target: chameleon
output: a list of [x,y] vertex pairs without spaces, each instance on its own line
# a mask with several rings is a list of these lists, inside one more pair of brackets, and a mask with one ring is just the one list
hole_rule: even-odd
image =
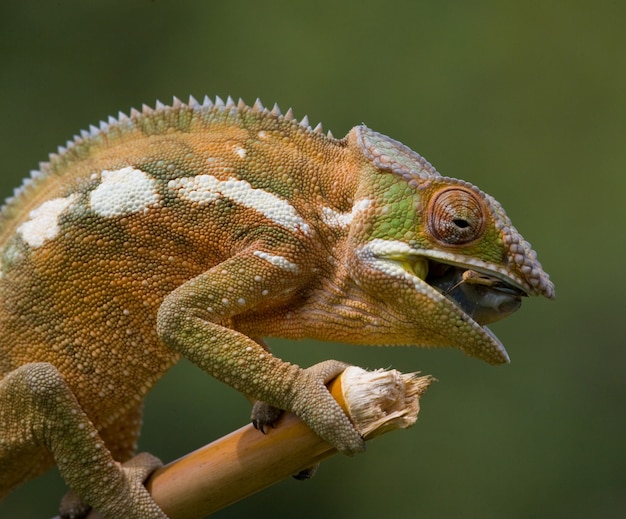
[[554,287],[527,241],[516,230],[498,202],[467,181],[442,176],[427,160],[401,143],[359,124],[341,140],[279,108],[220,99],[191,99],[119,114],[81,132],[31,174],[2,207],[0,221],[0,497],[55,465],[72,491],[61,503],[61,517],[83,517],[91,507],[105,517],[166,518],[142,485],[160,461],[148,453],[135,454],[145,396],[164,373],[183,357],[255,401],[251,415],[256,428],[266,432],[282,410],[292,411],[341,453],[352,454],[363,451],[365,443],[324,385],[346,368],[344,363],[333,359],[303,368],[272,355],[264,338],[314,339],[364,345],[407,345],[455,348],[494,365],[509,362],[508,353],[486,325],[517,311],[524,296],[554,297]]

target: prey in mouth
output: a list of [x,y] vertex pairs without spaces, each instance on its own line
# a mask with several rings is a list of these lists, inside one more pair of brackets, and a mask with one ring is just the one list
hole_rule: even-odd
[[430,261],[429,266],[429,274],[426,278],[426,282],[437,289],[445,296],[452,301],[478,324],[483,325],[498,321],[512,314],[521,307],[522,298],[529,295],[519,288],[493,275],[477,271]]

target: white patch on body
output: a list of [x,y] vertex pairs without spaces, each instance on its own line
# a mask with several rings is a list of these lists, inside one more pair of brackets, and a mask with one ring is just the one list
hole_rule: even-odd
[[258,257],[278,267],[288,271],[296,273],[300,271],[298,265],[288,260],[282,256],[269,254],[263,251],[254,251],[253,254]]
[[339,228],[347,228],[358,213],[365,210],[371,206],[371,200],[366,198],[359,200],[355,203],[350,212],[345,213],[339,212],[329,207],[322,207],[322,213],[321,211],[323,222],[332,227]]
[[77,197],[77,193],[64,198],[56,198],[45,202],[29,213],[29,220],[17,227],[16,231],[27,244],[34,248],[40,247],[47,241],[55,238],[58,234],[60,230],[59,223],[59,218],[62,212],[68,208]]
[[300,231],[306,235],[310,234],[311,230],[308,224],[287,201],[265,190],[253,188],[247,181],[230,178],[226,180],[220,180],[211,175],[204,174],[193,177],[185,177],[173,180],[168,183],[168,188],[178,190],[179,196],[189,201],[204,204],[222,197],[232,200],[246,207],[257,211],[274,222],[292,231]]
[[104,170],[101,174],[101,183],[90,194],[90,208],[99,215],[105,217],[113,217],[137,213],[158,205],[160,200],[157,190],[157,181],[144,172],[129,166],[118,170]]

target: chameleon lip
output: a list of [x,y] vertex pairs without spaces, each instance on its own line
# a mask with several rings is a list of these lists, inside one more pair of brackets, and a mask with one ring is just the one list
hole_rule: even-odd
[[542,269],[540,264],[535,260],[530,272],[524,272],[524,268],[530,266],[520,267],[513,262],[513,268],[506,265],[496,264],[475,258],[443,251],[431,250],[416,250],[411,252],[411,255],[423,257],[438,264],[449,265],[472,270],[500,280],[508,285],[516,288],[529,296],[541,295],[554,300],[554,286],[547,275]]
[[428,261],[429,267],[429,275],[434,275],[438,276],[442,275],[444,271],[452,267],[461,269],[463,271],[473,271],[484,275],[494,280],[499,281],[502,287],[506,286],[521,293],[525,296],[529,296],[533,294],[533,290],[524,281],[513,274],[507,267],[493,266],[488,263],[480,261],[471,261],[471,257],[467,262],[464,258],[458,260],[448,255],[441,255],[429,252],[428,254],[419,254]]

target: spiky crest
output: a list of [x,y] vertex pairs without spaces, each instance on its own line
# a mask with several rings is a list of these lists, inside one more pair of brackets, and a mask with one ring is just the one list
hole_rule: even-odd
[[186,104],[178,98],[173,96],[172,104],[168,106],[157,99],[153,108],[143,103],[140,110],[131,107],[128,115],[120,111],[116,117],[109,116],[106,121],[100,121],[98,126],[90,125],[88,129],[84,129],[64,146],[59,146],[56,153],[50,153],[47,162],[41,162],[38,170],[32,171],[30,177],[23,180],[22,185],[14,190],[13,195],[6,199],[0,211],[1,217],[7,217],[15,200],[37,183],[53,172],[60,162],[71,158],[71,154],[75,152],[83,146],[90,146],[95,139],[105,136],[110,140],[114,140],[127,132],[138,129],[150,119],[156,119],[159,115],[172,111],[180,111],[191,110],[194,114],[201,115],[213,111],[217,117],[220,113],[228,112],[233,115],[248,113],[254,113],[261,117],[268,117],[290,123],[294,129],[303,129],[318,138],[322,138],[337,142],[330,131],[324,135],[321,123],[313,129],[310,124],[308,117],[304,116],[300,121],[296,119],[290,107],[284,115],[278,105],[274,104],[272,110],[267,109],[258,98],[252,106],[247,105],[241,98],[236,102],[229,95],[225,103],[218,95],[214,101],[205,95],[201,104],[194,96],[190,96]]

